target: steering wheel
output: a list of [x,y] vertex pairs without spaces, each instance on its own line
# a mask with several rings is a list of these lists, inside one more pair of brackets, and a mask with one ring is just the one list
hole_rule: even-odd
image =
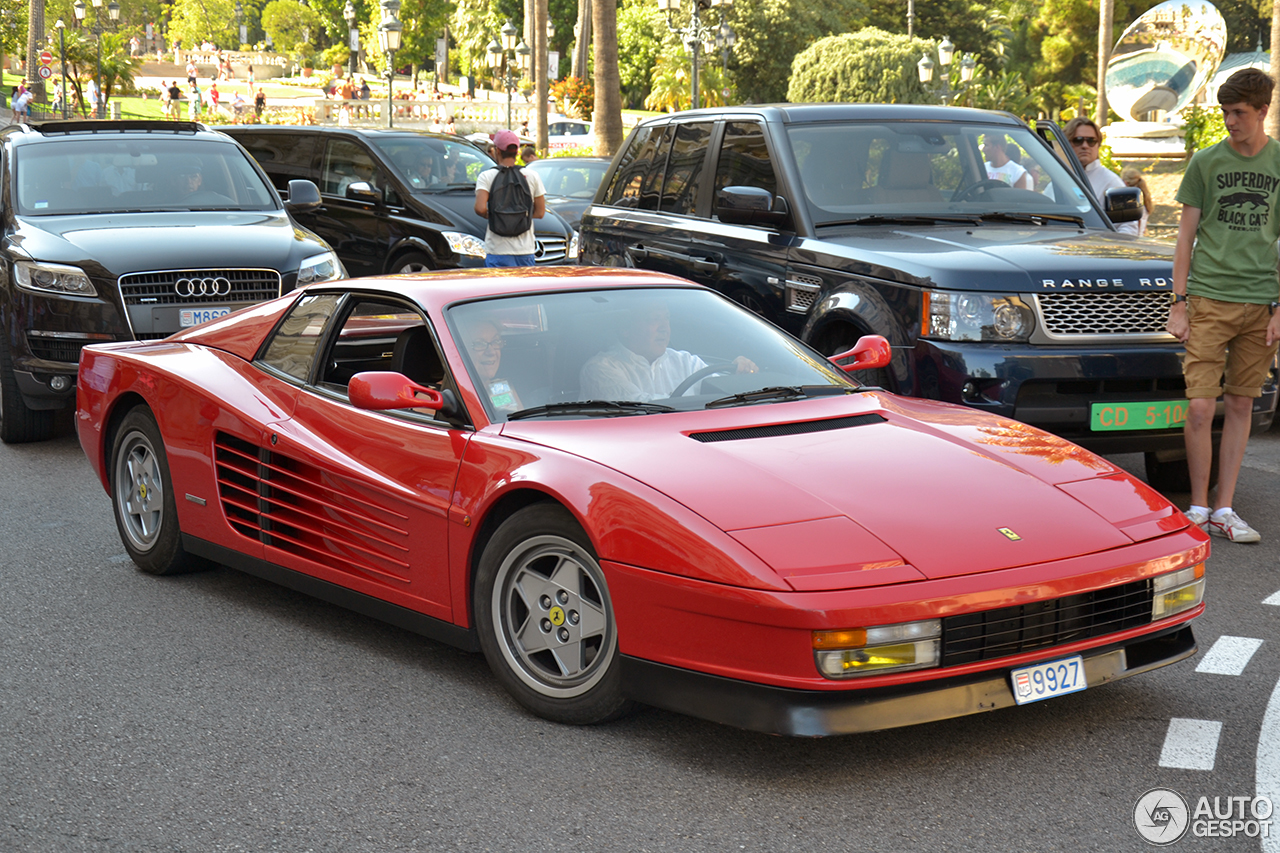
[[737,366],[733,363],[709,365],[696,371],[681,382],[668,396],[672,398],[682,396],[698,382],[705,378],[716,374],[736,372]]
[[979,181],[957,191],[952,198],[952,202],[958,202],[972,200],[971,196],[982,194],[993,188],[1007,188],[1009,185],[1002,181],[988,178]]

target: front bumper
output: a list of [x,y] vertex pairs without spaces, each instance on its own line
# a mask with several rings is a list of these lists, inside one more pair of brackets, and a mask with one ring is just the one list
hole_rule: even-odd
[[[964,405],[1021,421],[1060,436],[1101,454],[1183,449],[1183,428],[1105,432],[1091,431],[1091,408],[1094,403],[1148,402],[1185,399],[1181,360],[1183,348],[1175,344],[1126,345],[1122,348],[1034,346],[918,340],[913,354],[914,388],[908,393]],[[1253,431],[1268,430],[1274,416],[1278,394],[1276,373],[1273,369],[1253,407]],[[1214,430],[1221,428],[1222,406],[1220,402]]]
[[[835,692],[789,689],[731,679],[624,656],[621,673],[625,692],[630,698],[649,705],[745,729],[788,736],[815,737],[882,730],[953,718],[1016,705],[1008,670],[910,684],[897,687]],[[1089,688],[1165,666],[1192,656],[1198,649],[1189,624],[1183,624],[1164,632],[1082,653]],[[1061,654],[1044,657],[1047,662],[1065,656]]]

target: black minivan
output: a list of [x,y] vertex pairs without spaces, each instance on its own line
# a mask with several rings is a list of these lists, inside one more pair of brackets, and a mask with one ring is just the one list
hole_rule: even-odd
[[[494,163],[471,143],[457,135],[409,130],[295,126],[231,126],[221,128],[250,152],[283,195],[290,180],[307,179],[319,186],[323,205],[297,216],[299,222],[333,246],[352,277],[484,266],[485,221],[474,212],[476,176]],[[577,255],[576,235],[562,218],[549,211],[535,226],[537,264],[574,263]]]
[[[1033,130],[1011,114],[949,107],[863,104],[800,104],[706,109],[645,120],[628,137],[581,222],[582,264],[638,267],[677,274],[713,287],[794,333],[826,354],[841,352],[866,333],[884,335],[894,348],[891,365],[871,380],[899,393],[953,402],[1029,423],[1103,453],[1145,452],[1149,481],[1163,489],[1185,488],[1187,481],[1182,425],[1187,413],[1179,343],[1165,331],[1172,283],[1173,244],[1119,233],[1112,222],[1138,219],[1137,191],[1123,187],[1095,200],[1061,130],[1047,122]],[[1253,428],[1269,428],[1278,398],[1274,374],[1255,403]]]

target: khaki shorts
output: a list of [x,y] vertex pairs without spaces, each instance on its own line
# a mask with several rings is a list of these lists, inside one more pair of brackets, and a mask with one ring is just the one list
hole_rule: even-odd
[[[1187,398],[1215,398],[1224,393],[1245,397],[1258,397],[1277,350],[1277,344],[1266,345],[1266,329],[1271,318],[1269,305],[1225,302],[1199,296],[1190,296],[1187,301],[1187,313],[1190,329],[1183,366]],[[1225,387],[1221,384],[1225,373]]]

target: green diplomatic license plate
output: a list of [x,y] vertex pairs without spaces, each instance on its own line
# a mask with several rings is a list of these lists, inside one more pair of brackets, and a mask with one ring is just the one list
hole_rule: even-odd
[[1091,431],[1151,430],[1181,427],[1185,422],[1188,411],[1188,400],[1120,403],[1093,403],[1091,409]]

